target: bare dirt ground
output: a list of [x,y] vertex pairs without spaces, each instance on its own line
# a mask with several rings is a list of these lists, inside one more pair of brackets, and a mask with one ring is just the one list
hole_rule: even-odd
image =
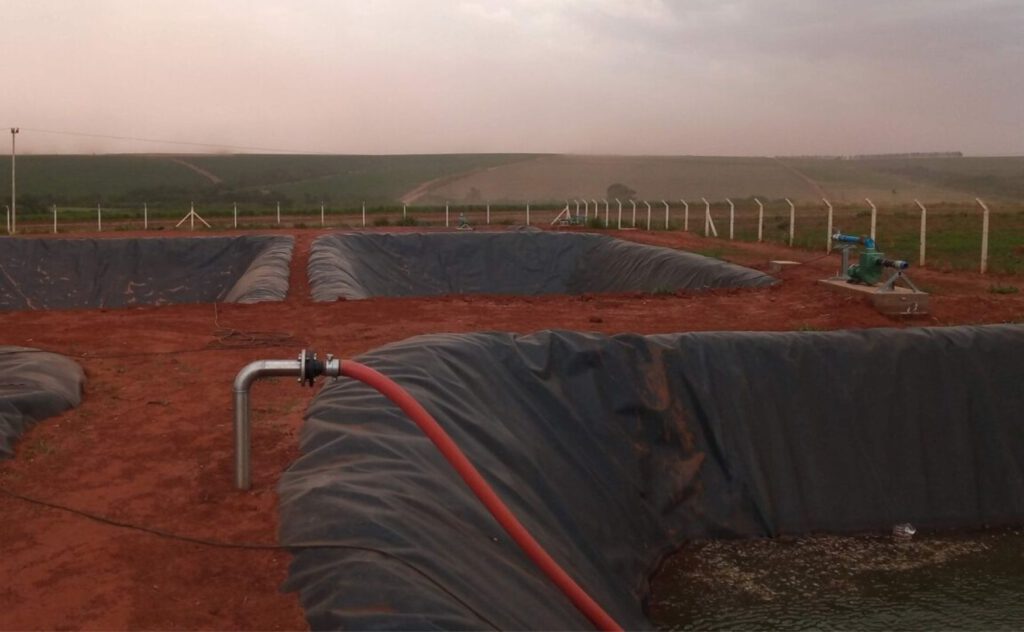
[[[303,345],[347,357],[420,333],[501,330],[525,333],[551,328],[588,331],[657,333],[702,330],[786,330],[1024,322],[1024,296],[990,294],[991,278],[973,274],[911,271],[916,282],[932,291],[932,315],[905,322],[882,316],[861,300],[820,288],[814,281],[833,274],[839,261],[773,246],[712,241],[680,233],[617,232],[623,238],[677,248],[704,249],[717,244],[727,259],[762,269],[771,258],[811,260],[783,274],[776,288],[679,295],[606,295],[530,297],[460,296],[420,299],[378,299],[315,304],[309,298],[305,267],[310,244],[320,231],[294,230],[297,241],[287,301],[243,306],[184,305],[122,309],[3,313],[0,344],[27,345],[73,356],[85,367],[89,379],[81,407],[35,426],[19,443],[16,458],[0,463],[0,485],[16,492],[105,515],[120,521],[222,542],[275,543],[277,522],[275,482],[296,455],[302,414],[313,394],[290,380],[263,381],[254,387],[253,490],[239,493],[232,486],[231,382],[237,370],[252,360],[293,356]],[[279,592],[291,556],[281,551],[216,548],[116,527],[0,494],[0,573],[0,627],[7,629],[293,629],[306,627],[296,596]],[[120,232],[114,237],[145,236]]]

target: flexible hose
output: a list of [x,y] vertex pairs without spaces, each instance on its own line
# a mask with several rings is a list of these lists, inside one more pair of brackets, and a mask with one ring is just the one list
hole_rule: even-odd
[[411,395],[395,382],[372,368],[351,360],[343,360],[341,364],[341,374],[371,386],[395,404],[425,433],[486,508],[538,568],[568,597],[575,607],[591,621],[599,630],[614,631],[622,630],[621,626],[605,612],[597,602],[586,593],[531,535],[497,495],[478,471],[439,424]]

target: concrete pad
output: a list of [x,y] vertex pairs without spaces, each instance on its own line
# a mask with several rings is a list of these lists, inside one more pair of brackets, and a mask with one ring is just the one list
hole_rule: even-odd
[[818,282],[834,290],[865,297],[879,312],[889,315],[910,315],[927,314],[929,309],[929,294],[922,292],[917,292],[904,287],[898,286],[891,291],[884,291],[877,287],[849,283],[842,279],[823,279]]
[[769,273],[778,273],[788,268],[800,265],[800,262],[785,260],[770,260],[768,269]]

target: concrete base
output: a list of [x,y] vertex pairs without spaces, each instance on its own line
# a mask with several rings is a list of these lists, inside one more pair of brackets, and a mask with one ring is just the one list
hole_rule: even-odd
[[771,260],[769,263],[768,272],[772,274],[779,273],[788,268],[800,265],[800,262],[785,260]]
[[842,279],[823,279],[818,282],[827,287],[839,291],[862,296],[868,299],[879,312],[889,315],[910,315],[927,314],[929,309],[929,294],[922,292],[916,292],[907,288],[899,286],[895,287],[893,291],[880,291],[880,287],[874,287],[849,283]]

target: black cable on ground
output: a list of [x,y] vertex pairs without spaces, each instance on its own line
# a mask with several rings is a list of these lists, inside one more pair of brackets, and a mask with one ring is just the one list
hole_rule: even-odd
[[310,542],[290,544],[237,542],[228,542],[181,534],[160,529],[121,521],[96,513],[28,496],[0,486],[0,493],[17,500],[30,504],[74,515],[112,527],[140,532],[166,539],[202,546],[222,549],[293,552],[306,550],[325,549],[347,550],[378,555],[398,563],[411,570],[473,614],[489,627],[496,630],[500,629],[497,625],[423,570],[402,558],[384,550],[370,547],[329,542]]

